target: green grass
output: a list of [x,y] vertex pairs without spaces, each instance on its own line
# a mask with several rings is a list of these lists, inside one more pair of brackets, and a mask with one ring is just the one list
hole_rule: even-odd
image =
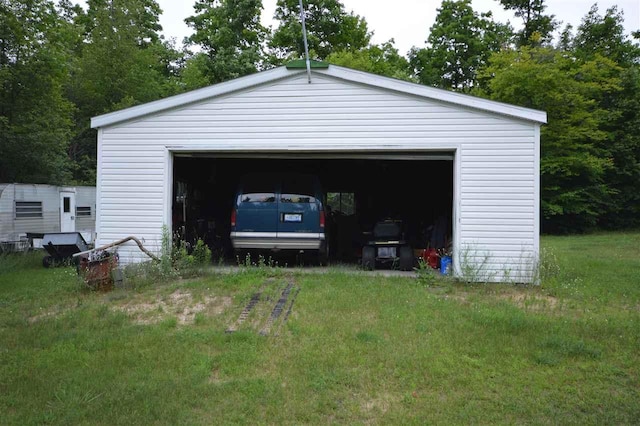
[[[73,268],[43,269],[38,255],[0,259],[0,411],[3,424],[298,424],[638,424],[640,407],[640,232],[542,238],[545,251],[555,256],[561,269],[538,286],[482,284],[465,285],[439,279],[426,286],[414,278],[353,274],[336,267],[323,274],[300,273],[297,269],[260,267],[244,268],[234,274],[210,272],[207,276],[102,293],[83,290]],[[294,283],[295,302],[286,323],[279,318],[265,337],[259,333],[287,283]],[[262,290],[260,301],[233,334],[225,332],[236,321],[253,294]]]
[[545,246],[555,253],[562,271],[557,280],[548,283],[548,287],[559,294],[566,295],[586,300],[607,302],[611,301],[637,307],[640,302],[640,232],[618,232],[566,237],[544,237],[542,241]]

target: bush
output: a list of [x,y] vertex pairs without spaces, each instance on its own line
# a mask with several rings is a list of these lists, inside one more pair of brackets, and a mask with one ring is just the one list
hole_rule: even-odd
[[211,251],[207,245],[200,239],[198,239],[192,253],[194,260],[197,265],[205,266],[209,263],[212,257]]
[[211,251],[201,238],[197,240],[196,244],[192,247],[185,241],[176,236],[172,236],[167,226],[163,226],[162,231],[161,253],[158,261],[151,261],[127,266],[124,271],[125,279],[129,282],[128,286],[133,288],[167,281],[172,279],[198,276],[204,272],[202,268],[211,262]]
[[425,286],[431,286],[435,284],[438,278],[438,271],[430,266],[424,259],[420,258],[418,260],[418,265],[415,269],[417,275],[417,279],[419,283]]

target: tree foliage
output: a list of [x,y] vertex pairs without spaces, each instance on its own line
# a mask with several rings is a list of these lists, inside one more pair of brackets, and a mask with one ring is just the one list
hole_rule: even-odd
[[329,63],[393,78],[412,81],[411,71],[409,63],[407,59],[399,54],[398,50],[394,46],[394,40],[392,39],[379,45],[371,45],[364,49],[356,51],[339,51],[330,54],[326,59]]
[[[304,4],[305,25],[307,32],[308,46],[312,59],[325,59],[332,53],[341,51],[348,52],[355,52],[366,48],[369,44],[371,37],[366,21],[361,17],[345,10],[344,5],[338,0],[306,0]],[[300,9],[298,0],[278,0],[274,17],[279,22],[279,26],[275,29],[269,43],[272,53],[272,62],[281,63],[290,59],[296,59],[304,56],[304,48]]]
[[614,165],[606,173],[605,180],[614,193],[600,216],[599,225],[605,227],[640,226],[640,194],[636,188],[640,188],[640,95],[640,47],[624,33],[623,14],[614,6],[606,10],[604,16],[599,14],[597,5],[594,5],[583,19],[572,42],[574,54],[578,62],[585,63],[601,56],[613,61],[619,66],[617,76],[621,83],[621,90],[615,93],[593,94],[594,100],[606,114],[601,129],[608,135],[601,148],[612,160]]
[[508,42],[512,32],[509,26],[494,22],[491,13],[477,14],[471,6],[471,0],[444,0],[438,11],[435,22],[431,28],[427,41],[427,47],[422,49],[413,48],[410,53],[410,62],[419,80],[423,84],[466,92],[476,85],[476,71],[484,64],[491,53],[497,51]]
[[617,5],[607,9],[604,16],[599,15],[599,7],[595,3],[584,18],[579,26],[575,37],[572,41],[572,51],[578,60],[588,60],[599,54],[612,60],[624,67],[635,65],[640,57],[640,50],[637,44],[632,41],[625,34],[623,13],[618,10]]
[[260,22],[261,11],[263,7],[261,0],[197,0],[194,7],[196,14],[184,20],[195,32],[186,40],[190,46],[197,46],[201,51],[203,55],[198,55],[192,60],[187,62],[187,67],[193,67],[186,73],[191,79],[187,87],[192,87],[196,75],[200,75],[199,80],[204,83],[212,84],[253,73],[259,70],[264,59],[263,46],[268,31]]
[[161,29],[159,22],[160,8],[155,0],[88,0],[88,10],[85,16],[78,16],[78,21],[84,23],[86,34],[85,44],[79,62],[77,72],[76,100],[83,110],[92,116],[121,108],[156,99],[163,94],[167,63],[162,60],[165,56],[159,33]]
[[0,2],[0,182],[24,182],[61,183],[70,180],[70,174],[67,148],[72,130],[72,119],[73,105],[64,95],[64,86],[69,79],[70,52],[65,48],[66,26],[52,2],[47,0],[13,0]]
[[546,8],[545,0],[500,0],[500,2],[505,9],[514,11],[515,16],[521,18],[523,22],[523,28],[517,34],[517,41],[519,46],[538,46],[550,43],[553,37],[553,33],[558,25],[554,15],[545,15],[544,12]]

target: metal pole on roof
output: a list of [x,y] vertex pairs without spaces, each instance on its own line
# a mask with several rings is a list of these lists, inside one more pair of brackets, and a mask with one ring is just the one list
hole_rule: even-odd
[[306,30],[305,21],[305,15],[302,0],[299,0],[300,13],[302,25],[303,39],[305,51],[305,56],[306,66],[308,78],[308,83],[311,83],[311,73],[309,55],[308,50],[308,46]]

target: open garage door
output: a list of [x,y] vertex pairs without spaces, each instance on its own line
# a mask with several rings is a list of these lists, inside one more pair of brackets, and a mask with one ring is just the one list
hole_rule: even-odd
[[451,250],[453,229],[454,175],[454,152],[346,153],[321,153],[305,154],[273,153],[230,154],[206,152],[174,153],[173,169],[172,225],[174,234],[187,241],[193,242],[198,238],[203,239],[214,253],[215,261],[235,263],[237,259],[230,242],[230,222],[236,187],[241,176],[248,173],[284,171],[315,174],[320,178],[326,196],[327,236],[330,247],[330,262],[335,263],[359,262],[362,249],[376,222],[388,218],[400,220],[404,223],[405,237],[417,256],[426,248]]

